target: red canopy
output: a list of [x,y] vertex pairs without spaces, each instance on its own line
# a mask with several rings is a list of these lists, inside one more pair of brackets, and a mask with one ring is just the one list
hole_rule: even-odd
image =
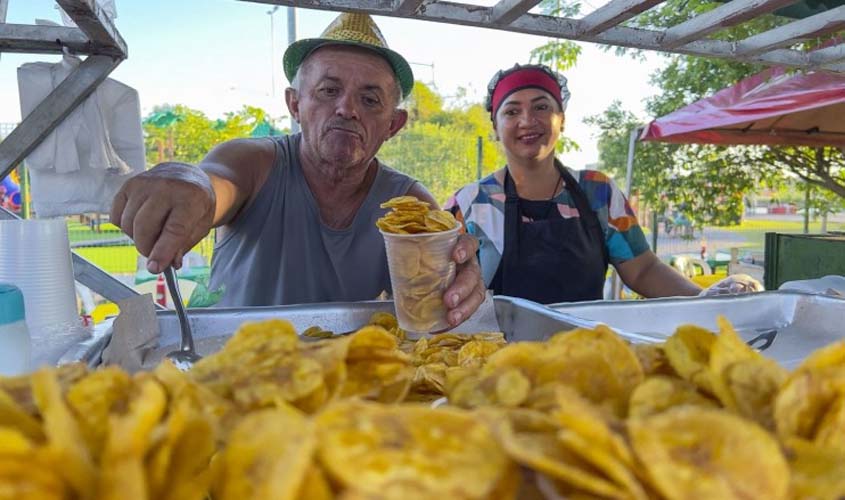
[[676,143],[794,145],[817,146],[845,146],[845,75],[814,72],[803,74],[787,74],[783,68],[770,68],[721,91],[653,121],[644,130],[640,139]]

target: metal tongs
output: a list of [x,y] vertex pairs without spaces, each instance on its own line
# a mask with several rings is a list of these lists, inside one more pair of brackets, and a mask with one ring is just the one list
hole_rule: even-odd
[[166,357],[171,360],[176,367],[182,371],[188,371],[192,367],[194,363],[200,360],[201,356],[196,353],[194,346],[192,331],[182,299],[173,267],[169,265],[163,272],[172,301],[178,317],[181,333],[180,349],[167,354]]

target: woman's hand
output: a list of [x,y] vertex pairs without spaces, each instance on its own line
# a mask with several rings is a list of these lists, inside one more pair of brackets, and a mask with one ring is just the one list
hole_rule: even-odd
[[764,291],[763,285],[757,280],[746,274],[735,274],[725,278],[705,289],[700,294],[700,296],[709,296],[750,293]]

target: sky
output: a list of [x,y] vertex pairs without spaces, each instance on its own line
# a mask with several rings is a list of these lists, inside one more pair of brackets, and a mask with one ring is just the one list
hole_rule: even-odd
[[[287,7],[270,14],[274,6],[235,0],[116,0],[117,16],[115,24],[128,45],[129,56],[110,76],[139,90],[143,116],[160,104],[183,104],[216,118],[247,105],[262,107],[277,119],[288,115],[282,96],[287,85],[280,62],[287,43]],[[463,87],[471,100],[482,102],[487,82],[497,70],[529,61],[530,50],[547,42],[548,38],[502,31],[406,19],[374,17],[390,46],[410,62],[418,80],[431,84],[444,96],[454,96]],[[664,61],[658,54],[647,54],[644,61],[616,55],[598,45],[584,43],[577,65],[565,73],[572,95],[567,112],[567,135],[578,143],[582,150],[562,155],[563,163],[579,169],[598,160],[596,141],[597,130],[583,123],[583,118],[603,112],[616,98],[645,121],[644,100],[658,91],[649,84],[649,77]],[[0,59],[0,123],[20,121],[16,68],[26,62],[59,60],[58,56],[31,54],[1,54]],[[36,18],[61,22],[54,0],[9,0],[7,23],[33,24]],[[317,37],[338,13],[297,8],[297,38]],[[585,14],[599,6],[604,0],[583,2]]]

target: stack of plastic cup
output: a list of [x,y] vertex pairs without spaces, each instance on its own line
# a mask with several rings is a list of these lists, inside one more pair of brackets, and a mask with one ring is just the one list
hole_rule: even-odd
[[70,329],[78,326],[80,322],[76,299],[73,269],[66,223],[63,219],[47,219],[43,220],[22,220],[0,221],[0,281],[16,285],[24,295],[27,325],[34,339],[40,332]]
[[435,333],[447,330],[449,326],[446,315],[447,309],[442,299],[443,295],[455,279],[456,265],[452,258],[452,252],[459,236],[459,227],[447,231],[413,234],[397,234],[381,231],[384,238],[398,325],[404,330],[415,333]]

